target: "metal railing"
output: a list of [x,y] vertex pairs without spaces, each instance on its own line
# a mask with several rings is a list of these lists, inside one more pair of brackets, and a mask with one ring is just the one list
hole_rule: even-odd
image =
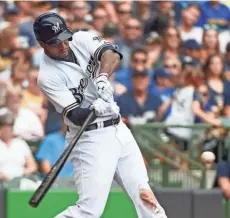
[[[204,165],[200,160],[200,156],[203,151],[203,140],[207,135],[208,131],[212,130],[211,126],[207,124],[199,124],[187,126],[175,125],[167,125],[155,122],[143,125],[137,125],[132,127],[132,131],[147,163],[147,167],[149,172],[150,181],[153,187],[164,187],[203,188],[207,188],[207,171]],[[184,152],[179,148],[178,142],[176,143],[173,138],[171,138],[164,133],[167,128],[188,128],[192,129],[192,136],[189,142],[189,146],[188,151]],[[218,146],[218,159],[222,158],[224,149],[223,146]],[[216,142],[220,142],[226,139],[226,137],[219,137]],[[183,168],[183,163],[188,166]]]

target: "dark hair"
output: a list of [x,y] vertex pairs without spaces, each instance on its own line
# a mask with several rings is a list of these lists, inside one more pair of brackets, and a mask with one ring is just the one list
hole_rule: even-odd
[[146,55],[147,57],[148,51],[147,53],[146,49],[142,48],[136,48],[132,51],[131,55],[131,59],[133,59],[133,57],[134,57],[136,53],[142,53]]
[[201,14],[201,9],[198,4],[194,3],[188,3],[186,7],[182,8],[185,10],[188,9],[192,7],[194,7],[200,11]]
[[118,2],[115,7],[116,12],[118,12],[119,7],[122,5],[129,4],[127,2],[123,1],[119,2]]
[[210,55],[207,60],[205,64],[204,65],[203,69],[204,73],[206,79],[208,79],[208,77],[210,69],[210,64],[213,58],[215,57],[219,57],[221,60],[223,67],[221,76],[223,80],[224,78],[224,73],[223,75],[224,71],[224,59],[223,55],[219,53],[215,53],[215,54]]

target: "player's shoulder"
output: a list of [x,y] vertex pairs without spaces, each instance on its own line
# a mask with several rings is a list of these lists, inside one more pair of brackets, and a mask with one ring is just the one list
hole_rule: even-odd
[[55,80],[55,81],[58,80],[59,76],[60,67],[59,67],[57,62],[56,62],[52,59],[47,56],[48,55],[43,54],[43,56],[40,63],[39,73],[38,75],[37,82],[40,87],[41,84],[41,86],[45,84]]
[[90,39],[94,39],[94,37],[99,37],[97,32],[93,30],[86,30],[88,31],[82,30],[78,30],[80,31],[75,32],[72,37],[73,37],[73,41],[75,41],[76,43],[76,41],[80,42],[82,41],[86,41]]

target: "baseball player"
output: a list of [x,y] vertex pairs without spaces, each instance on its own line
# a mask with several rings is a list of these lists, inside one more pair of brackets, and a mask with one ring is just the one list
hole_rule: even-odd
[[113,99],[113,90],[108,78],[117,68],[122,57],[118,50],[118,47],[105,41],[96,35],[85,31],[79,31],[73,34],[67,26],[63,18],[57,14],[48,12],[39,16],[34,23],[34,32],[37,39],[44,51],[40,65],[40,70],[38,78],[39,87],[49,100],[56,107],[57,112],[62,113],[65,122],[69,128],[66,137],[66,141],[67,145],[72,140],[91,111],[95,110],[96,117],[88,126],[73,150],[71,154],[70,159],[74,166],[74,178],[79,198],[76,204],[67,208],[66,210],[56,216],[55,218],[99,218],[102,214],[107,200],[113,178],[115,179],[131,198],[135,206],[139,218],[167,218],[164,210],[156,199],[149,186],[147,172],[142,157],[141,153],[130,131],[120,119],[119,108]]

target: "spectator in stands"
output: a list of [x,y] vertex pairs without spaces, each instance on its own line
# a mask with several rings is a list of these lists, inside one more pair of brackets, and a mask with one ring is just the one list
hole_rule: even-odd
[[206,57],[206,61],[208,57],[213,54],[218,53],[220,52],[220,48],[218,36],[218,31],[217,26],[213,25],[209,25],[207,23],[204,27],[203,35],[202,40],[202,51],[205,61],[205,57]]
[[38,116],[31,110],[30,109],[21,107],[22,95],[22,91],[20,87],[8,87],[8,89],[6,95],[6,103],[5,101],[6,107],[7,107],[12,111],[15,119],[14,126],[14,135],[19,136],[24,139],[29,141],[32,140],[37,140],[43,138],[44,134],[44,132],[42,124]]
[[[213,98],[212,99],[207,85],[208,84],[202,83],[204,84],[200,84],[197,89],[197,98],[199,98],[199,103],[203,111],[208,112],[212,112],[213,107],[215,107],[216,103]],[[202,122],[201,121],[201,119],[197,117],[196,118],[195,122],[198,123]]]
[[201,5],[201,14],[200,18],[197,23],[198,26],[202,27],[206,24],[214,24],[218,26],[221,30],[224,30],[229,28],[230,16],[230,12],[229,8],[218,0],[210,0],[202,4]]
[[169,73],[169,72],[167,69],[163,68],[156,68],[154,71],[154,78],[155,82],[152,88],[151,89],[151,93],[155,95],[160,97],[162,102],[166,102],[167,101],[172,97],[173,93],[173,89],[169,87],[171,87],[171,81],[170,81],[173,75]]
[[196,4],[188,4],[188,6],[182,10],[182,16],[181,21],[178,28],[180,32],[180,34],[182,41],[185,41],[189,39],[193,39],[197,41],[199,43],[201,43],[203,30],[201,27],[196,27],[195,25],[200,15],[200,9],[198,5]]
[[159,61],[161,61],[165,59],[178,58],[180,58],[180,50],[181,40],[179,30],[174,27],[168,27],[167,29],[166,27],[163,37],[164,44],[163,47],[163,52]]
[[157,67],[157,63],[163,49],[163,41],[162,39],[157,33],[153,32],[147,37],[145,44],[145,49],[147,50],[148,54],[148,56],[146,66],[150,71],[155,67]]
[[[177,58],[170,58],[172,59],[165,58],[164,61],[163,65],[169,72],[171,74],[175,77],[176,81],[178,78],[177,78],[181,73],[182,69],[182,65],[180,60]],[[174,80],[173,76],[172,79]]]
[[[103,8],[106,12],[108,16],[108,17],[107,23],[111,23],[109,22],[116,24],[118,24],[118,18],[115,7],[114,3],[111,1],[96,1],[96,7]],[[130,3],[131,5],[131,2],[127,2]]]
[[26,70],[29,70],[23,67],[25,66],[21,65],[16,65],[12,67],[12,74],[8,81],[7,82],[8,86],[17,86],[21,88],[27,88],[28,86],[28,81],[27,79],[28,75],[28,71]]
[[142,1],[138,1],[134,2],[136,3],[136,8],[137,12],[136,16],[139,17],[140,21],[141,21],[143,26],[144,26],[147,21],[151,18],[152,14],[152,2],[148,0],[144,0]]
[[103,38],[107,41],[113,44],[115,44],[116,38],[116,37],[118,34],[118,30],[115,24],[111,23],[107,23],[109,24],[106,24],[103,30]]
[[95,8],[92,13],[93,19],[92,23],[93,27],[97,32],[98,35],[102,36],[103,32],[103,30],[108,21],[108,15],[105,9],[101,8],[97,7],[99,8]]
[[123,26],[126,22],[126,21],[130,19],[132,15],[132,4],[131,4],[128,2],[122,1],[124,2],[118,2],[116,6],[116,10],[118,18],[118,23],[119,27],[123,28]]
[[204,74],[201,68],[201,63],[197,60],[189,56],[184,56],[181,61],[182,61],[182,71],[185,71],[187,75],[191,74],[192,75],[195,71],[197,75],[197,70],[197,69],[200,70],[199,76],[198,74],[197,77],[199,78],[197,79],[202,79],[203,81],[204,75]]
[[89,25],[86,20],[86,16],[88,15],[89,11],[89,6],[87,2],[85,1],[74,1],[72,2],[71,3],[70,10],[72,17],[72,21],[70,26],[73,32],[75,32],[80,29],[85,29],[87,30],[92,29],[92,26]]
[[146,67],[147,59],[147,55],[148,55],[146,50],[142,48],[136,48],[138,49],[134,49],[131,55],[131,59],[130,66],[127,68],[122,68],[116,72],[115,79],[117,81],[124,85],[129,91],[132,87],[131,78],[132,72],[133,70],[142,71],[147,68]]
[[0,109],[0,180],[3,180],[5,182],[11,180],[15,178],[24,176],[29,175],[37,171],[37,165],[33,157],[29,147],[27,143],[23,139],[15,138],[13,133],[14,117],[12,113],[5,107]]
[[[201,46],[196,40],[192,39],[187,39],[189,40],[184,41],[182,45],[183,54],[184,56],[188,56],[198,61],[199,59],[200,61],[204,59],[203,57],[202,59]],[[206,55],[205,58],[206,60]]]
[[153,13],[151,17],[145,24],[144,30],[144,34],[147,35],[151,32],[153,31],[158,33],[158,34],[162,35],[167,27],[176,25],[175,24],[174,17],[173,18],[174,11],[173,13],[174,2],[170,1],[158,1],[156,5],[156,11]]
[[18,7],[14,6],[8,6],[5,8],[4,15],[4,19],[5,21],[15,25],[18,25],[20,23],[21,17],[22,16],[21,13],[20,9]]
[[226,52],[224,58],[225,56],[225,67],[224,72],[225,70],[225,75],[226,75],[228,80],[230,80],[230,43],[229,41],[226,47]]
[[28,108],[35,112],[36,114],[40,119],[43,125],[44,125],[46,117],[46,112],[43,107],[44,97],[37,84],[37,80],[39,68],[34,67],[30,69],[28,73],[28,88],[24,90],[23,89],[22,98],[22,102],[21,106],[24,108]]
[[10,24],[3,28],[0,35],[0,52],[2,56],[6,57],[10,57],[10,52],[15,49],[21,48],[23,47],[23,43],[20,42],[22,42],[19,36],[19,31],[18,27],[12,24]]
[[147,123],[148,122],[152,122],[156,119],[156,115],[160,106],[161,106],[162,102],[160,98],[159,97],[152,94],[148,91],[151,78],[146,70],[141,71],[137,71],[136,70],[132,71],[132,80],[133,90],[126,93],[118,98],[117,102],[120,108],[120,112],[123,119],[128,125],[143,124]]
[[217,165],[217,181],[218,185],[221,189],[226,199],[230,200],[230,165],[228,161],[224,160],[221,160]]
[[[159,118],[166,112],[169,107],[171,107],[170,113],[165,120],[165,125],[193,125],[195,121],[195,116],[199,117],[202,121],[214,125],[220,125],[219,119],[210,116],[202,110],[200,99],[196,93],[196,89],[199,84],[195,73],[192,75],[187,75],[184,73],[178,75],[175,81],[178,88],[175,90],[173,98],[169,101],[162,105],[159,111]],[[180,141],[183,145],[182,150],[188,150],[189,141],[192,135],[192,130],[187,128],[167,128],[167,134]]]
[[13,7],[16,7],[19,13],[19,17],[20,17],[19,21],[20,23],[28,21],[31,17],[31,10],[33,6],[33,3],[30,1],[15,1],[15,6]]
[[229,92],[230,87],[230,83],[226,80],[224,78],[224,60],[222,55],[220,54],[213,54],[208,58],[207,62],[204,67],[205,77],[206,75],[206,81],[209,88],[209,91],[211,96],[215,101],[220,108],[223,109],[224,100],[224,96],[223,96],[225,92]]
[[[61,155],[65,149],[65,143],[66,127],[64,123],[65,122],[61,122],[61,129],[58,131],[53,132],[47,135],[46,136],[40,145],[38,150],[36,154],[36,158],[39,163],[40,167],[40,170],[43,175],[47,175],[57,160]],[[60,172],[58,176],[61,177],[71,177],[73,174],[73,167],[70,161],[68,160]]]
[[225,54],[224,53],[226,52],[226,48],[230,38],[230,33],[229,29],[226,30],[219,33],[219,37],[220,49],[221,53]]
[[123,37],[119,37],[119,38],[116,43],[119,47],[119,49],[122,54],[126,54],[123,57],[122,61],[121,59],[120,67],[121,67],[125,68],[129,66],[130,58],[132,51],[135,47],[140,46],[141,41],[143,34],[142,27],[140,22],[138,19],[131,17],[125,22],[124,27],[124,32]]

